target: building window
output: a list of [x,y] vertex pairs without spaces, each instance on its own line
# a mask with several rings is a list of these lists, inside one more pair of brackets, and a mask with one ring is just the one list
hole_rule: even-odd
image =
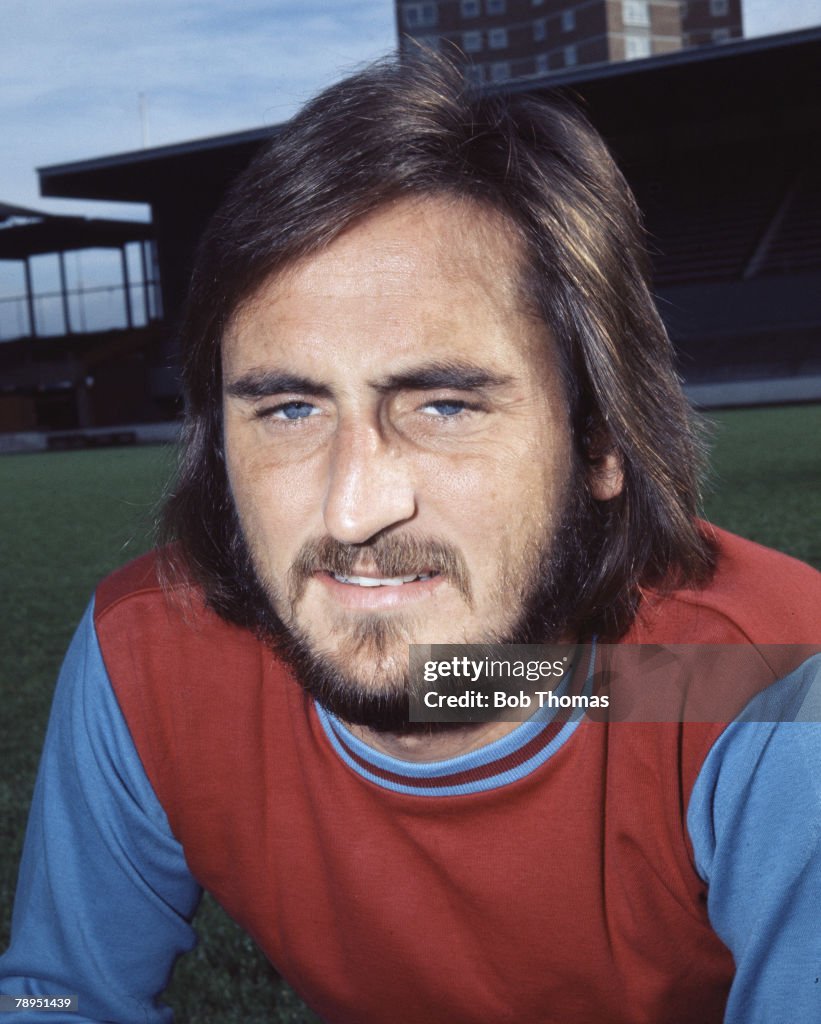
[[405,5],[403,9],[403,19],[406,28],[410,29],[432,27],[436,25],[438,19],[437,4],[432,2],[424,3],[410,3]]
[[650,27],[650,13],[648,0],[624,0],[622,7],[622,17],[624,26],[646,27]]
[[564,47],[564,63],[566,67],[575,66],[578,60],[576,44],[572,44]]
[[508,34],[506,28],[494,28],[489,30],[488,35],[488,44],[490,49],[503,49],[507,47],[508,43]]
[[542,6],[543,2],[543,0],[531,0],[532,6],[536,7],[537,6]]
[[535,61],[535,68],[536,74],[547,74],[549,70],[549,60],[547,54],[537,54]]
[[506,13],[506,0],[486,0],[486,11],[488,15],[498,15]]
[[466,78],[469,84],[476,86],[482,85],[484,80],[483,67],[481,64],[468,64],[465,68],[465,72]]
[[728,0],[710,0],[710,15],[713,17],[721,17],[726,16],[729,12],[729,4]]
[[576,25],[575,12],[573,9],[562,11],[562,30],[565,32],[573,31]]
[[723,27],[712,30],[711,37],[713,43],[721,43],[729,41],[731,38],[731,30],[727,27]]
[[651,52],[651,48],[650,37],[628,34],[625,37],[625,59],[629,60],[634,59],[638,59],[650,56]]
[[490,73],[491,81],[496,82],[503,82],[509,80],[511,76],[510,62],[505,61],[495,62],[490,65]]
[[480,0],[461,0],[461,13],[462,17],[467,18],[477,17],[480,13]]
[[546,40],[547,36],[546,27],[546,21],[543,19],[533,23],[533,40],[538,42]]
[[474,30],[462,33],[462,47],[465,53],[472,53],[481,52],[482,48],[482,32]]

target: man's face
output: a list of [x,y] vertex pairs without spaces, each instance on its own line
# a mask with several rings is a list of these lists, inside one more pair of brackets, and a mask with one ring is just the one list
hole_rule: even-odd
[[277,615],[308,652],[362,694],[392,693],[405,684],[409,643],[462,643],[501,640],[514,634],[536,589],[567,501],[571,470],[570,431],[553,342],[544,324],[524,312],[517,291],[518,245],[501,216],[472,203],[428,199],[397,202],[360,221],[323,250],[265,284],[237,314],[223,343],[225,453],[231,490],[253,565]]

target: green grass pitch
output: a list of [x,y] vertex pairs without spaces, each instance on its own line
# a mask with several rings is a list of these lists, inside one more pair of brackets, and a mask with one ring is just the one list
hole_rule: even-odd
[[[172,467],[171,455],[164,449],[147,447],[0,457],[0,708],[0,951],[6,947],[12,898],[25,819],[57,669],[72,632],[98,579],[150,545],[155,510]],[[713,415],[713,457],[706,504],[707,518],[740,534],[792,554],[821,568],[821,453],[821,405],[726,412]],[[180,963],[168,996],[180,1024],[282,1022],[297,1024],[317,1020],[278,979],[250,942],[209,899],[204,901],[198,917],[201,945]]]

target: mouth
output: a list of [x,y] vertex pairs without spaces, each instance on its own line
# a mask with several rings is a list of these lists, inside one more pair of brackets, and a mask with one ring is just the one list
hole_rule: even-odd
[[288,574],[288,596],[292,608],[296,607],[308,587],[314,595],[325,595],[322,599],[351,608],[366,610],[399,608],[432,596],[440,590],[445,594],[454,589],[468,605],[473,605],[468,571],[462,555],[449,544],[433,539],[402,536],[383,535],[371,543],[350,545],[340,543],[330,537],[306,542],[297,554]]
[[337,582],[344,585],[368,588],[381,587],[397,587],[412,583],[427,581],[440,575],[436,572],[423,573],[394,577],[376,577],[352,575],[346,575],[329,572],[330,576]]
[[421,600],[428,600],[448,578],[439,571],[432,570],[393,576],[361,575],[353,572],[343,573],[326,569],[313,574],[313,578],[336,607],[343,607],[356,612],[378,613],[391,613],[410,608]]

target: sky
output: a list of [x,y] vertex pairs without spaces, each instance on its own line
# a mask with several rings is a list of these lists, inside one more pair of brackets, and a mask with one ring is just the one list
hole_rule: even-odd
[[742,0],[742,13],[745,36],[758,36],[821,25],[821,0]]
[[150,146],[156,146],[276,123],[290,116],[309,95],[357,65],[393,49],[396,37],[392,0],[65,0],[3,0],[3,32],[0,41],[0,201],[57,212],[135,216],[134,206],[41,199],[35,167],[139,149],[143,144],[142,93]]

